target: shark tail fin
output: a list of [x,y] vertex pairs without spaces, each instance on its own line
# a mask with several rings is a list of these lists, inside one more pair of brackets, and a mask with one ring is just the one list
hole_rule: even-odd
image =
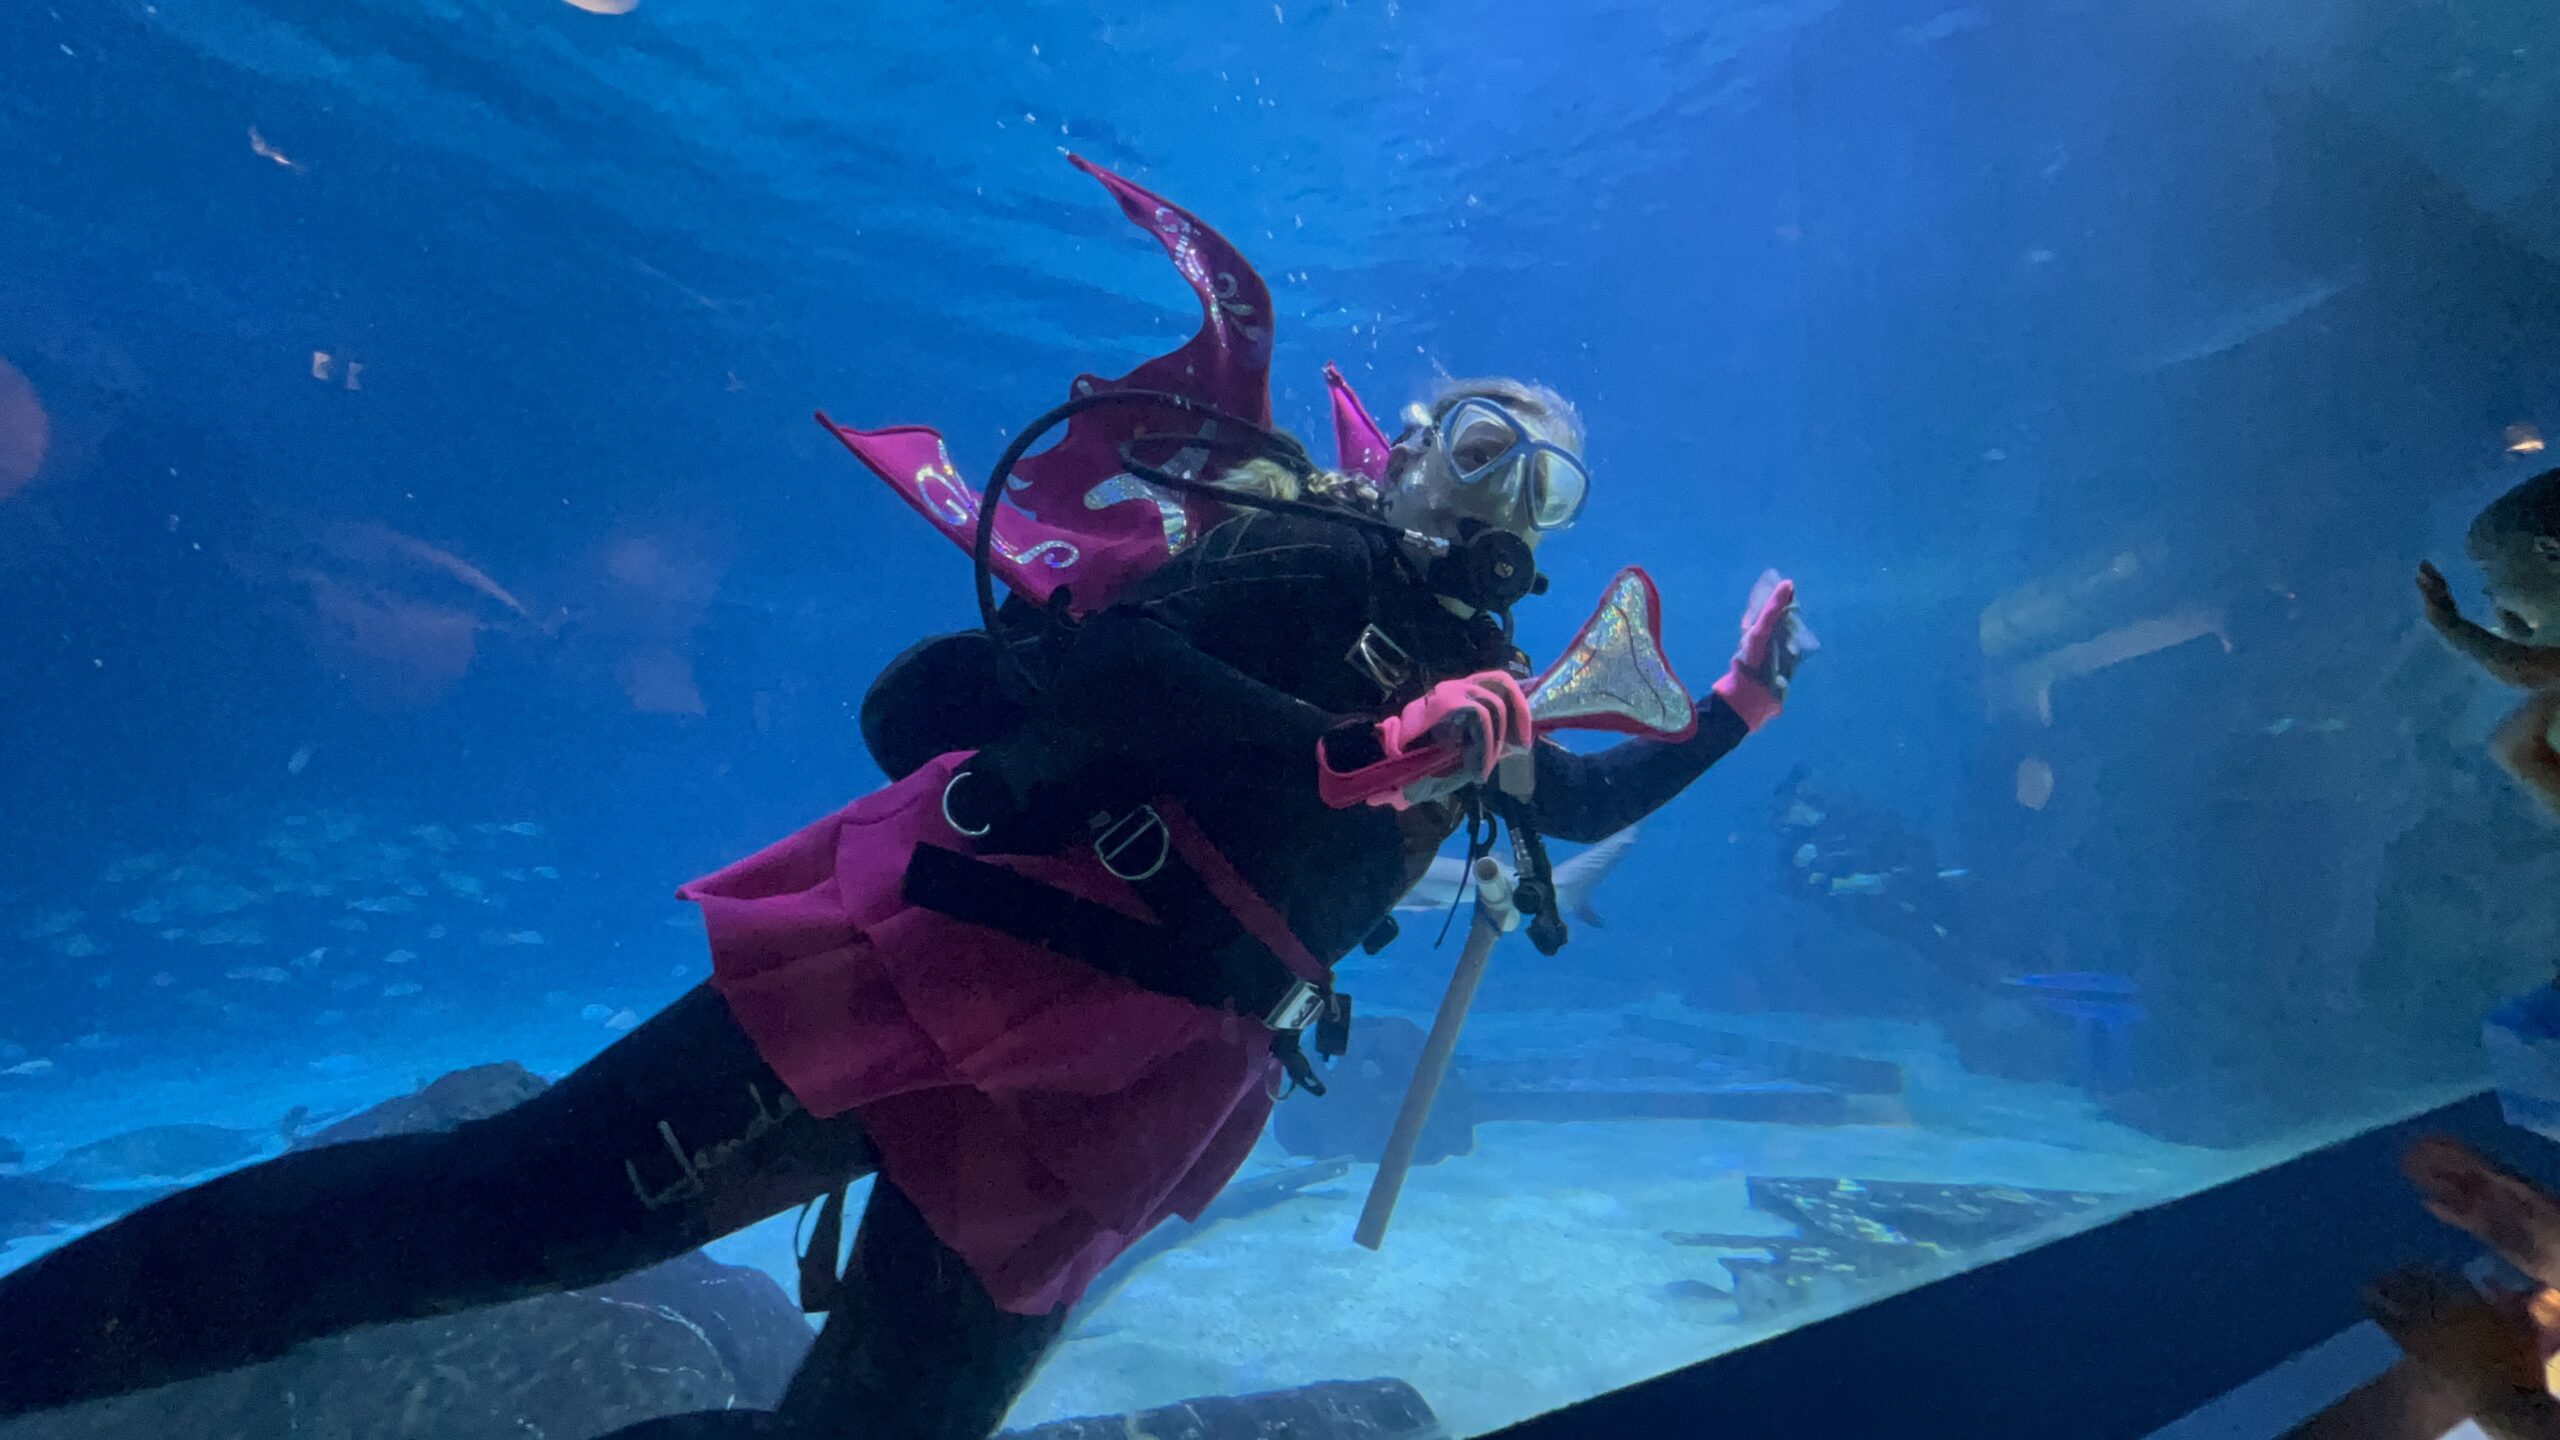
[[1606,928],[1606,923],[1592,903],[1597,887],[1629,852],[1637,837],[1637,827],[1631,826],[1594,844],[1557,867],[1554,878],[1558,897],[1567,915],[1576,922],[1598,928]]

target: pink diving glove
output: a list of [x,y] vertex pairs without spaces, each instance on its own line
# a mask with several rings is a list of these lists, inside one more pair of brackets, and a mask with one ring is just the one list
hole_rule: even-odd
[[1741,626],[1741,640],[1727,673],[1710,688],[1755,732],[1781,712],[1796,662],[1810,646],[1795,615],[1795,589],[1793,581],[1777,577],[1773,570],[1756,589]]
[[[1402,809],[1449,788],[1432,782],[1480,783],[1490,778],[1502,758],[1534,743],[1534,725],[1525,694],[1515,677],[1497,670],[1440,682],[1400,712],[1374,724],[1336,732],[1319,745],[1319,793],[1328,805],[1342,810],[1366,803]],[[1381,758],[1349,768],[1336,768],[1336,749],[1378,754]]]

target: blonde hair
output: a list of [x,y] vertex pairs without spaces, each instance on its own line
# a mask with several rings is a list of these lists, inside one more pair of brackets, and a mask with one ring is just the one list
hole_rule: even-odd
[[1547,424],[1554,431],[1553,442],[1579,455],[1585,450],[1586,432],[1578,409],[1560,393],[1545,384],[1508,377],[1487,377],[1470,379],[1444,379],[1435,390],[1428,406],[1409,405],[1403,416],[1411,427],[1433,424],[1466,398],[1483,398]]
[[1363,477],[1323,469],[1303,479],[1298,473],[1268,458],[1256,458],[1228,470],[1213,482],[1218,488],[1262,498],[1329,504],[1372,515],[1383,509],[1383,498],[1376,486]]

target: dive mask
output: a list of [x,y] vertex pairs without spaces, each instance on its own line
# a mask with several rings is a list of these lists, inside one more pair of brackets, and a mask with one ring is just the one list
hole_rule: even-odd
[[1466,486],[1490,485],[1518,505],[1537,531],[1562,529],[1574,522],[1589,494],[1589,477],[1581,460],[1571,452],[1539,436],[1531,425],[1497,402],[1481,397],[1469,397],[1452,406],[1432,430],[1459,484]]

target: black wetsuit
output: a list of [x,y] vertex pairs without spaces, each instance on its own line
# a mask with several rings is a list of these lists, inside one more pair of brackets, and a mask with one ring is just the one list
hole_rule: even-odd
[[[687,995],[545,1093],[504,1114],[442,1133],[377,1138],[287,1155],[176,1194],[0,1278],[0,1418],[232,1368],[351,1327],[439,1314],[609,1280],[823,1195],[874,1165],[854,1116],[823,1120],[771,1101],[786,1092],[711,989]],[[1255,514],[1221,527],[1073,636],[1042,705],[995,719],[942,704],[922,716],[866,715],[866,731],[892,770],[955,741],[1082,759],[1029,789],[1103,772],[1175,790],[1206,832],[1318,956],[1338,959],[1387,915],[1458,821],[1456,806],[1330,810],[1313,789],[1317,738],[1394,702],[1346,656],[1373,624],[1436,678],[1498,666],[1508,649],[1490,624],[1460,619],[1414,585],[1380,544],[1345,526]],[[845,1288],[776,1419],[734,1412],[644,1428],[651,1436],[755,1434],[970,1440],[993,1431],[1063,1326],[1065,1317],[1005,1314],[898,1193],[876,1181]],[[1740,718],[1710,699],[1695,737],[1677,744],[1633,740],[1587,756],[1540,744],[1536,809],[1547,832],[1567,840],[1599,840],[1663,804],[1744,736]],[[666,1133],[697,1154],[735,1143],[690,1186],[669,1154]],[[992,688],[991,680],[963,656],[932,690]]]

